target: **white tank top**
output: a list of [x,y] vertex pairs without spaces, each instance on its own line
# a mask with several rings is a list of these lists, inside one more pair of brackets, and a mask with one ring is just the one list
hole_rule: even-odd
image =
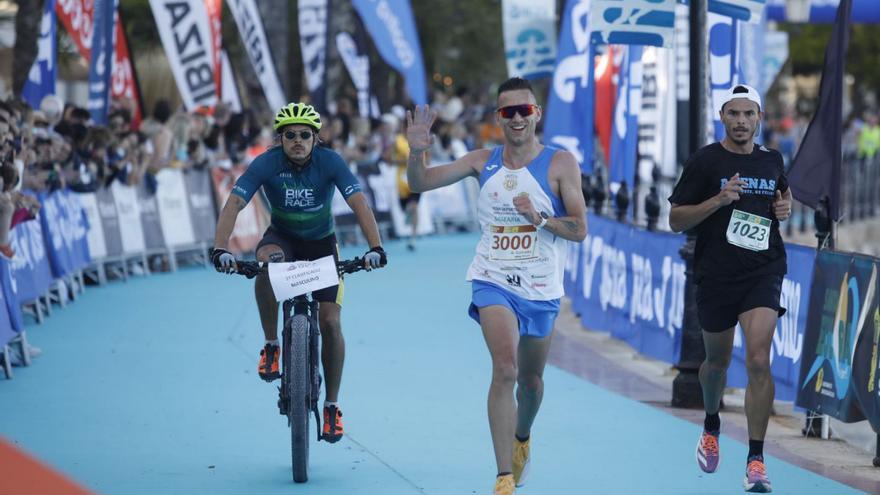
[[553,155],[558,150],[546,146],[533,161],[521,169],[513,170],[504,167],[502,160],[503,145],[495,148],[484,166],[479,178],[480,188],[477,211],[482,235],[476,250],[476,254],[468,270],[467,281],[480,280],[498,285],[521,297],[531,300],[550,300],[560,298],[563,294],[563,277],[567,250],[565,240],[544,229],[538,229],[514,208],[513,197],[527,192],[537,212],[546,212],[550,217],[567,215],[561,199],[552,193],[548,179],[548,174]]

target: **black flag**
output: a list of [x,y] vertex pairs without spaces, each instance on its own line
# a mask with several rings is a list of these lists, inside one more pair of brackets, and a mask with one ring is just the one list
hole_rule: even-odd
[[829,216],[836,221],[842,217],[840,187],[842,153],[841,149],[842,127],[843,78],[851,18],[852,0],[841,0],[838,7],[832,35],[826,50],[823,70],[820,85],[818,106],[806,132],[788,173],[789,181],[794,197],[799,201],[816,209],[826,195],[829,202]]

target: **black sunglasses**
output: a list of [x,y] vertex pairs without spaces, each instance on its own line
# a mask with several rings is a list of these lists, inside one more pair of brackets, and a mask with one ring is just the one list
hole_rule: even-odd
[[511,119],[518,113],[520,116],[525,117],[532,115],[537,109],[539,105],[533,104],[523,104],[519,105],[514,105],[502,107],[497,109],[503,118],[507,119]]
[[303,141],[311,139],[313,135],[313,131],[309,131],[300,131],[299,132],[293,131],[286,131],[283,135],[285,139],[291,140],[295,139],[298,135]]

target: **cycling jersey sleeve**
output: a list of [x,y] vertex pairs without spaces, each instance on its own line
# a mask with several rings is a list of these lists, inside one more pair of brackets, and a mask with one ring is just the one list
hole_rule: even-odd
[[265,177],[264,171],[269,164],[266,155],[261,155],[254,159],[246,170],[237,180],[231,192],[245,200],[245,202],[249,202],[257,190],[261,187]]
[[343,159],[339,155],[334,153],[331,159],[332,164],[333,178],[336,186],[342,195],[346,200],[357,192],[361,192],[361,184],[345,163]]

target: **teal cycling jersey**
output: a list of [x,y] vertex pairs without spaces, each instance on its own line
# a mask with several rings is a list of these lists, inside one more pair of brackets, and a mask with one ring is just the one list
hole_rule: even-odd
[[332,150],[316,146],[307,165],[299,170],[294,168],[279,145],[268,150],[257,157],[237,180],[232,192],[248,202],[260,187],[264,189],[271,211],[271,225],[282,233],[301,239],[311,240],[324,238],[334,232],[334,224],[331,207],[334,192],[337,188],[346,200],[353,195],[361,191],[361,185],[339,154]]

